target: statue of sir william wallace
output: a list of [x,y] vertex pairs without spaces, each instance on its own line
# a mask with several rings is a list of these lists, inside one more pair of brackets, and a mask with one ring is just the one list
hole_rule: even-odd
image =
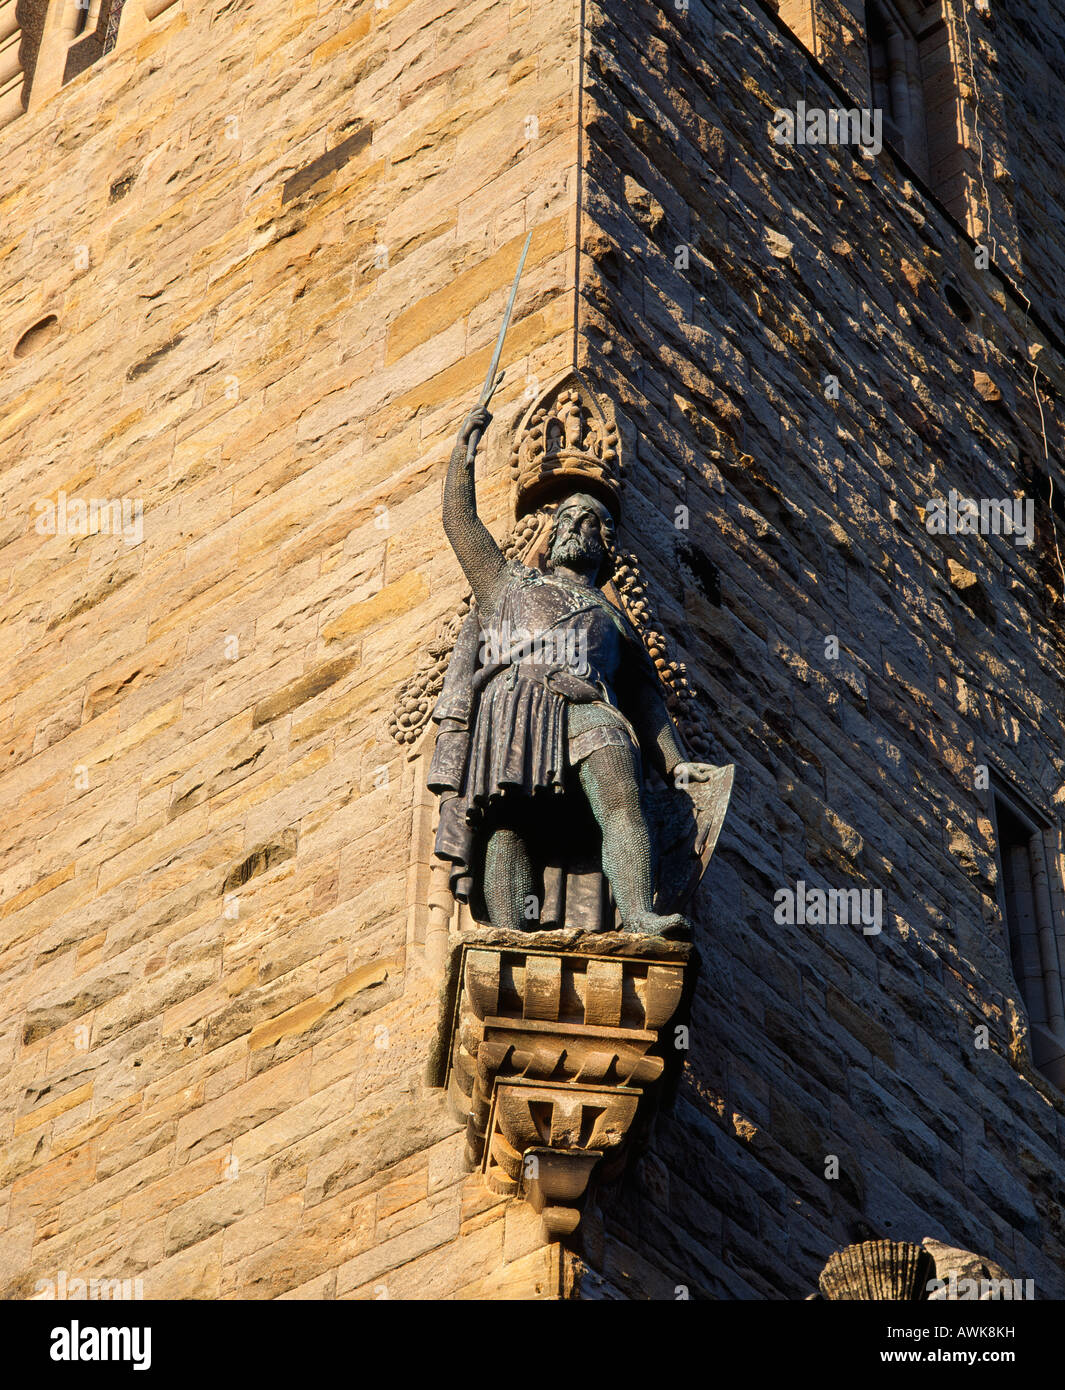
[[[653,666],[636,631],[600,590],[612,571],[613,520],[605,505],[587,493],[573,492],[561,499],[553,516],[544,572],[506,559],[476,512],[474,473],[476,441],[492,419],[481,405],[466,418],[450,460],[443,500],[444,529],[472,589],[475,604],[456,645],[435,717],[440,726],[429,783],[443,798],[435,852],[452,864],[451,881],[456,897],[478,904],[494,928],[539,929],[545,862],[581,855],[583,844],[608,881],[624,931],[651,936],[686,935],[689,923],[680,913],[656,914],[654,844],[642,802],[644,757],[664,776],[687,782],[707,781],[716,769],[685,760]],[[594,931],[614,924],[588,920]]]

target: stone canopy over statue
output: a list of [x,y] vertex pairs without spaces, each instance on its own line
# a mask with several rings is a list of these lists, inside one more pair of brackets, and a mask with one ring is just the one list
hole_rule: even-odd
[[[457,637],[433,717],[439,726],[428,784],[442,799],[435,853],[449,863],[452,892],[478,920],[500,929],[535,931],[564,927],[652,936],[685,936],[690,928],[680,909],[707,866],[731,789],[732,770],[688,759],[666,705],[662,681],[638,629],[603,589],[615,577],[618,470],[607,424],[575,372],[527,411],[513,450],[521,506],[540,520],[522,559],[506,557],[477,514],[474,480],[475,449],[491,418],[482,404],[461,425],[444,487],[443,528],[472,589],[472,607]],[[662,786],[649,785],[652,767]]]

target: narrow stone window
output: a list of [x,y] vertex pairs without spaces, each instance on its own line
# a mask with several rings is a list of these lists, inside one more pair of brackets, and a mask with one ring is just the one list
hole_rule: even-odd
[[924,103],[917,38],[905,14],[888,0],[866,0],[866,28],[870,83],[873,106],[882,111],[885,136],[922,175],[927,176],[927,142],[924,117]]
[[115,47],[124,0],[80,0],[71,12],[72,29],[63,80],[64,85]]
[[[68,12],[68,19],[66,60],[61,81],[65,84],[117,47],[120,26],[128,0],[75,0]],[[150,22],[175,4],[177,0],[141,0],[139,23]],[[132,15],[136,25],[138,16]]]
[[159,16],[180,10],[179,0],[63,0],[0,0],[0,127],[44,104],[62,87],[118,47],[119,43],[136,42]]
[[918,0],[865,0],[868,71],[872,106],[882,111],[884,137],[959,220],[965,221],[967,186],[962,116],[957,79],[956,47],[944,0],[922,5]]
[[779,0],[775,7],[782,22],[837,83],[843,105],[861,104],[881,113],[883,141],[903,159],[961,225],[974,235],[982,222],[978,215],[978,155],[974,142],[971,111],[967,115],[961,92],[969,89],[969,46],[962,6],[971,0],[853,0],[842,7],[848,21],[864,26],[865,44],[851,42],[851,28],[840,23],[840,7],[825,0]]
[[1032,1064],[1058,1087],[1065,1090],[1065,995],[1062,988],[1061,943],[1061,887],[1050,871],[1059,856],[1059,829],[1014,791],[996,781],[993,786],[992,805],[999,873],[999,904],[1006,929],[1012,968],[1029,1020]]

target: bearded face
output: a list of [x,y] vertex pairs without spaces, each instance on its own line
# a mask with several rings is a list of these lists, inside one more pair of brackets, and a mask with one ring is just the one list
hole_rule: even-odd
[[549,567],[561,565],[579,572],[597,575],[606,560],[606,552],[600,519],[593,507],[582,505],[582,500],[568,503],[557,513],[554,535],[548,559]]

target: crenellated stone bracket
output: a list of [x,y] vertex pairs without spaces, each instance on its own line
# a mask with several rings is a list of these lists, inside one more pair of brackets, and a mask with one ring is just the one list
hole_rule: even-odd
[[462,945],[458,992],[449,1047],[448,1098],[453,1114],[466,1124],[468,1166],[481,1169],[492,1191],[527,1199],[541,1218],[547,1240],[570,1235],[579,1225],[582,1202],[593,1174],[601,1181],[617,1176],[625,1163],[627,1144],[642,1098],[663,1072],[663,1030],[680,1005],[690,945],[615,933],[592,936],[575,932],[532,933],[527,945],[517,933],[484,932],[485,940]]

